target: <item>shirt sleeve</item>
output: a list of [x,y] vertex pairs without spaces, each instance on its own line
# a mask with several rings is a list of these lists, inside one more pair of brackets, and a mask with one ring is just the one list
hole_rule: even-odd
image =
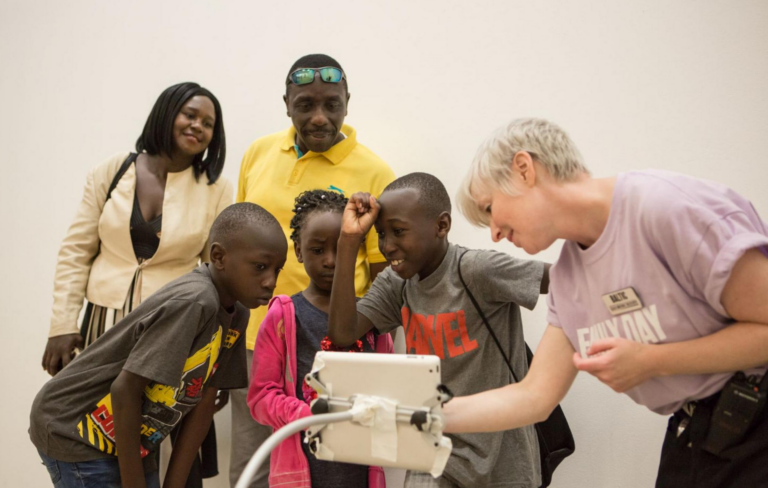
[[[222,211],[232,204],[233,198],[233,191],[232,184],[226,179],[222,178],[220,180],[223,187],[220,197],[216,205],[213,218],[214,221]],[[201,254],[201,262],[205,263],[210,262],[210,239],[207,239]],[[211,223],[212,226],[213,221]]]
[[285,339],[285,321],[293,322],[296,318],[286,316],[294,311],[293,306],[283,302],[282,296],[278,300],[272,302],[266,316],[259,329],[251,371],[251,381],[248,392],[247,401],[251,414],[259,423],[278,429],[293,421],[311,415],[309,405],[295,396],[286,394],[286,390],[295,389],[296,383],[303,380],[298,378],[291,378],[286,348]]
[[249,148],[244,155],[241,162],[236,198],[236,202],[240,203],[244,202],[246,197],[247,191],[247,183],[246,176],[250,168],[250,163],[252,159],[250,155],[251,155],[252,148]]
[[723,196],[720,201],[706,205],[685,200],[679,201],[671,208],[667,207],[664,215],[646,219],[651,242],[681,286],[692,296],[705,301],[721,316],[729,317],[721,302],[721,295],[735,265],[748,250],[768,247],[768,231],[753,209],[746,210],[728,202]]
[[215,368],[215,372],[210,381],[210,385],[221,390],[238,389],[248,387],[248,376],[245,343],[245,332],[250,314],[248,308],[237,304],[237,316],[233,319],[232,326],[228,332],[228,337],[223,341],[220,354]]
[[516,258],[504,253],[493,251],[469,251],[462,260],[462,271],[468,286],[488,302],[511,302],[531,310],[535,307],[539,297],[544,269],[544,265],[541,261],[525,260]]
[[203,307],[199,303],[182,300],[170,299],[155,311],[134,325],[134,338],[137,340],[122,369],[165,385],[177,385],[183,373],[184,366],[197,336],[204,328],[210,318],[206,319]]
[[88,173],[82,199],[76,214],[60,247],[55,271],[52,314],[49,333],[49,337],[79,332],[77,320],[83,304],[87,284],[92,264],[99,250],[99,239],[98,227],[110,183],[127,155],[123,153],[94,168]]
[[550,284],[550,289],[547,298],[547,307],[548,305],[547,319],[548,323],[559,328],[562,328],[562,325],[560,321],[558,316],[557,311],[555,304],[555,296],[556,292]]
[[397,276],[391,268],[387,268],[378,275],[367,294],[357,302],[357,311],[369,319],[380,333],[387,333],[402,325],[402,289],[405,282]]

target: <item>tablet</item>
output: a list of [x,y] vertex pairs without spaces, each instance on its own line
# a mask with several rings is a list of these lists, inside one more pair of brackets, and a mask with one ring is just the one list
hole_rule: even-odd
[[[376,426],[370,427],[351,422],[312,427],[307,432],[310,449],[318,459],[368,465],[405,468],[439,475],[447,462],[451,447],[450,440],[442,435],[442,419],[441,404],[449,398],[441,388],[440,359],[436,356],[336,352],[320,351],[316,356],[312,371],[307,377],[309,383],[318,393],[318,401],[328,401],[331,414],[349,409],[350,401],[363,395],[386,399],[388,404],[396,404],[397,420],[394,424],[377,417]],[[413,411],[418,411],[431,419],[431,426],[422,425],[423,431],[410,423]]]

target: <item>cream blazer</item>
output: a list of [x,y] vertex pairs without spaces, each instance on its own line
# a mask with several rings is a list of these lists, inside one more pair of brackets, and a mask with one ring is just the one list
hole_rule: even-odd
[[79,332],[79,326],[77,322],[84,298],[95,304],[115,309],[123,309],[129,289],[137,270],[141,269],[140,289],[135,291],[143,300],[167,283],[195,268],[201,260],[208,261],[207,241],[210,228],[217,215],[234,201],[232,184],[222,177],[210,186],[204,174],[196,181],[191,167],[184,171],[167,175],[162,212],[162,228],[159,248],[152,258],[139,264],[134,252],[130,232],[130,219],[133,208],[136,183],[136,165],[132,165],[123,176],[105,204],[106,195],[113,178],[129,153],[122,153],[94,168],[88,173],[82,201],[59,251],[54,282],[53,306],[49,337]]

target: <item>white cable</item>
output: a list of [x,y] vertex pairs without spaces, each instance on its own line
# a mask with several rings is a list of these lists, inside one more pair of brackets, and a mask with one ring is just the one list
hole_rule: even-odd
[[261,465],[274,448],[287,438],[313,425],[336,423],[351,420],[354,414],[348,411],[343,412],[315,415],[303,418],[286,425],[271,435],[255,452],[243,471],[235,487],[236,488],[248,488],[249,484]]

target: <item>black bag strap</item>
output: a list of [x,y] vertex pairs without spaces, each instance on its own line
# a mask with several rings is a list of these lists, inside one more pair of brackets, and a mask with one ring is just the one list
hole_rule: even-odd
[[[121,165],[112,180],[108,189],[104,204],[110,199],[113,191],[129,168],[136,160],[139,155],[136,153],[131,153]],[[91,316],[93,313],[93,304],[88,300],[86,307],[86,309],[80,329],[80,333],[84,340],[85,347],[89,345],[99,336],[94,337],[92,336],[91,327]],[[93,258],[94,260],[100,254],[101,242],[99,239],[99,245],[96,253]]]
[[[138,154],[136,153],[130,153],[129,155],[119,168],[112,181],[108,190],[104,204],[106,205],[110,198],[113,191],[116,187],[123,176],[127,171],[131,165],[137,160]],[[100,249],[101,241],[99,241],[99,248],[94,258],[95,259],[100,253]]]
[[127,171],[131,165],[137,160],[138,154],[136,153],[130,153],[126,160],[122,163],[114,177],[110,185],[106,196],[105,203],[111,198],[111,195],[121,179]]
[[[550,415],[545,421],[534,424],[538,440],[541,465],[542,487],[546,487],[550,485],[554,471],[563,460],[575,451],[575,443],[569,425],[561,407],[557,405]],[[461,262],[464,256],[469,251],[464,251],[459,258],[458,268],[459,272],[459,277],[466,292],[476,310],[503,357],[515,382],[519,382],[508,357],[485,315],[466,283],[461,272]],[[531,364],[533,353],[525,343],[527,363]]]
[[474,296],[464,280],[461,269],[461,264],[463,257],[470,251],[465,251],[459,256],[458,268],[458,272],[460,280],[469,298],[477,312],[480,316],[485,326],[495,343],[503,357],[515,382],[518,383],[519,381],[512,367],[510,358],[507,355],[498,338]]

